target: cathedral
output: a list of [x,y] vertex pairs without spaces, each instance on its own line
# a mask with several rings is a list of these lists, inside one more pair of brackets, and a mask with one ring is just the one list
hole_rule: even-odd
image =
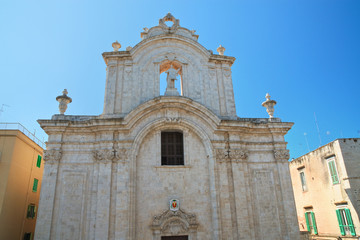
[[[231,67],[236,58],[224,55],[225,48],[220,46],[215,54],[201,45],[195,32],[180,26],[180,21],[170,14],[159,20],[159,25],[145,30],[141,33],[141,41],[133,47],[127,47],[125,51],[119,51],[121,44],[113,42],[113,51],[102,53],[106,66],[106,82],[103,114],[96,116],[63,114],[71,100],[66,90],[58,97],[60,113],[53,115],[51,119],[37,120],[49,137],[44,157],[45,163],[35,237],[39,240],[171,240],[246,239],[295,240],[300,238],[288,165],[289,154],[284,137],[293,124],[273,117],[273,106],[277,103],[268,96],[263,104],[269,113],[269,118],[241,118],[236,115]],[[167,85],[164,93],[159,90],[161,80]]]

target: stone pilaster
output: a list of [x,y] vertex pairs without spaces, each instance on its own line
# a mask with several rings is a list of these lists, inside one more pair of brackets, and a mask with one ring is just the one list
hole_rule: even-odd
[[114,153],[112,149],[102,149],[94,151],[94,156],[98,169],[98,179],[97,183],[98,189],[97,188],[96,209],[95,234],[95,239],[108,239],[109,227],[110,198],[111,190],[111,170],[112,160],[114,157]]
[[35,233],[36,239],[51,239],[51,229],[53,216],[55,197],[55,192],[58,172],[59,162],[62,156],[61,150],[53,149],[51,150],[44,150],[44,159],[45,165],[43,175],[41,190],[38,213],[37,222]]

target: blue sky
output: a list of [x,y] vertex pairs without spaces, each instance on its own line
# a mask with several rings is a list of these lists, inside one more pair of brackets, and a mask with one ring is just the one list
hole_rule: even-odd
[[[360,117],[357,94],[360,90],[360,1],[335,0],[295,0],[201,1],[49,1],[0,1],[0,106],[6,103],[0,116],[0,122],[20,122],[41,139],[48,139],[35,120],[49,118],[58,112],[58,104],[55,99],[66,87],[73,100],[66,113],[76,115],[98,115],[102,113],[105,84],[105,64],[100,53],[112,50],[111,44],[116,40],[120,42],[123,50],[128,46],[133,46],[140,41],[140,33],[145,26],[149,28],[158,24],[158,20],[170,12],[179,19],[181,26],[197,30],[199,41],[206,48],[215,51],[220,43],[226,48],[225,55],[233,56],[237,59],[232,68],[237,114],[241,117],[267,117],[266,111],[261,105],[267,92],[279,103],[275,107],[275,117],[295,124],[286,137],[292,158],[299,157],[307,152],[338,138],[360,137]],[[319,134],[315,122],[315,114],[319,128]]]

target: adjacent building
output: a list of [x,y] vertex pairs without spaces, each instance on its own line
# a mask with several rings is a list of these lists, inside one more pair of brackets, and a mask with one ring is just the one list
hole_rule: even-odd
[[0,124],[0,239],[20,239],[29,240],[33,239],[35,228],[42,176],[44,164],[42,159],[43,155],[43,143],[27,130],[20,124]]
[[352,138],[348,139],[338,139],[294,160],[289,163],[296,204],[300,231],[308,231],[313,239],[359,239],[360,235],[360,224],[359,220],[360,206],[360,138]]
[[[269,94],[264,104],[271,118],[239,118],[236,114],[231,68],[236,58],[224,55],[225,47],[219,46],[217,55],[199,44],[195,31],[181,27],[178,19],[169,14],[159,20],[159,25],[151,28],[145,28],[141,35],[142,40],[133,47],[127,47],[125,51],[118,51],[121,46],[118,42],[113,43],[114,51],[102,53],[106,67],[106,80],[104,110],[100,116],[65,115],[66,105],[72,101],[65,90],[57,99],[60,103],[60,114],[38,121],[49,137],[45,154],[44,182],[41,194],[38,222],[35,235],[35,239],[107,239],[149,240],[202,239],[262,239],[293,240],[300,239],[288,165],[289,154],[284,137],[293,124],[273,117],[273,106],[276,102],[270,99]],[[160,92],[161,74],[166,74],[166,92]],[[164,22],[172,22],[170,27]]]

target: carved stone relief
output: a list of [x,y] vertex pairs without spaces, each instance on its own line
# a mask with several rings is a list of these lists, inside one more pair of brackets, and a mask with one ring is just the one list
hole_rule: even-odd
[[281,150],[274,150],[274,156],[276,160],[281,161],[287,161],[290,157],[289,150],[285,149]]
[[125,162],[127,159],[127,153],[128,153],[127,149],[118,148],[116,149],[102,149],[93,151],[93,155],[95,160],[99,162],[107,163],[109,161],[118,162],[116,161]]
[[183,235],[185,234],[190,236],[190,239],[196,239],[196,233],[198,225],[195,214],[188,214],[180,209],[178,211],[174,211],[168,210],[164,211],[161,215],[154,216],[151,228],[156,236],[160,239],[160,236],[179,235]]
[[248,152],[244,150],[240,149],[216,149],[216,156],[217,160],[219,163],[228,162],[241,162],[247,159],[248,155]]
[[45,150],[44,153],[44,161],[47,162],[52,163],[57,162],[61,159],[62,155],[62,151],[60,150],[53,149],[51,150]]

